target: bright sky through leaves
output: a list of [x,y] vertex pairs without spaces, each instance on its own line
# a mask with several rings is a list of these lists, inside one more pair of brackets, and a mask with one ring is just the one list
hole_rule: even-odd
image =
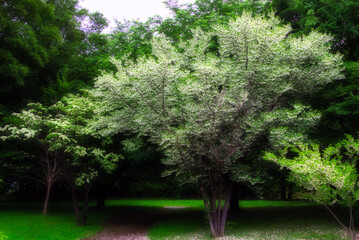
[[[99,11],[99,12],[103,13],[106,18],[110,21],[110,28],[115,27],[115,19],[121,21],[124,19],[130,20],[134,19],[142,21],[146,21],[148,18],[157,14],[165,18],[170,17],[171,15],[170,10],[165,7],[164,0],[99,0],[80,0],[80,6],[87,9],[91,12]],[[189,3],[193,3],[195,0],[178,0],[179,4]]]

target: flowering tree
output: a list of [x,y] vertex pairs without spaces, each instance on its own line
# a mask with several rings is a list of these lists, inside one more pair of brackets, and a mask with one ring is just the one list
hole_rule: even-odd
[[60,167],[61,162],[64,158],[65,152],[65,147],[73,141],[61,132],[60,133],[57,122],[52,117],[51,110],[39,103],[30,103],[27,110],[23,110],[19,113],[13,113],[13,115],[17,120],[12,123],[7,125],[0,129],[3,134],[1,137],[2,140],[18,140],[23,143],[30,144],[36,144],[38,153],[37,157],[43,171],[37,180],[46,186],[46,194],[43,209],[43,214],[46,215],[47,211],[48,202],[52,186],[61,178]]
[[[326,206],[328,210],[345,230],[347,230],[351,238],[355,240],[356,236],[352,211],[352,207],[359,199],[359,190],[358,185],[359,175],[357,170],[357,166],[359,157],[359,140],[347,134],[347,138],[340,143],[334,146],[330,146],[322,150],[320,149],[319,145],[312,145],[308,146],[302,145],[284,149],[278,156],[273,153],[267,152],[265,155],[265,159],[273,161],[291,170],[291,180],[297,183],[310,191],[313,191],[312,199]],[[337,203],[349,208],[349,225],[347,228],[332,211],[328,206]],[[292,158],[287,158],[288,152],[296,155]]]
[[[17,120],[12,123],[0,128],[0,131],[5,134],[0,138],[6,140],[15,139],[23,143],[29,143],[34,142],[38,152],[39,161],[43,170],[40,181],[46,186],[46,194],[44,203],[43,214],[46,215],[51,188],[60,178],[65,178],[69,183],[72,194],[74,211],[76,217],[77,223],[85,225],[86,221],[88,200],[88,195],[92,181],[96,178],[100,169],[109,172],[113,171],[120,156],[113,153],[109,153],[93,144],[90,143],[93,138],[89,127],[89,123],[94,120],[94,110],[98,108],[101,103],[95,103],[85,96],[81,97],[73,95],[68,95],[54,105],[47,107],[39,103],[32,103],[28,105],[28,110],[12,114]],[[76,187],[84,187],[84,206],[81,219],[77,200],[76,191]]]
[[[246,171],[240,171],[241,165],[238,161],[246,157],[258,140],[269,135],[272,143],[278,140],[295,141],[301,138],[300,134],[315,124],[320,116],[299,102],[299,98],[336,79],[341,78],[340,70],[341,56],[329,53],[329,36],[315,32],[297,39],[288,35],[291,29],[288,25],[280,25],[278,19],[272,14],[267,18],[260,16],[252,17],[250,13],[244,13],[241,17],[230,22],[228,26],[216,25],[212,33],[205,33],[199,29],[193,32],[194,37],[189,41],[180,43],[181,49],[176,50],[163,34],[152,40],[153,58],[147,59],[140,59],[136,62],[113,60],[117,67],[116,75],[105,74],[96,81],[95,93],[105,103],[103,108],[98,111],[102,114],[96,127],[101,128],[104,135],[125,131],[130,131],[149,136],[163,149],[167,157],[164,162],[170,167],[166,174],[174,174],[185,182],[195,183],[199,185],[207,212],[213,236],[223,236],[232,186],[229,180],[242,180]],[[218,39],[219,49],[215,52],[210,46],[212,39]]]
[[[122,157],[120,154],[110,153],[99,147],[101,140],[93,136],[97,134],[91,132],[90,123],[95,120],[94,110],[101,106],[101,103],[93,101],[91,98],[84,96],[78,96],[69,94],[51,107],[57,111],[56,117],[61,127],[61,132],[73,140],[70,144],[66,145],[65,149],[66,157],[62,163],[62,174],[69,184],[71,192],[74,211],[78,225],[86,225],[87,220],[88,202],[89,192],[94,179],[98,177],[99,173],[103,171],[107,173],[111,173],[116,169],[118,160]],[[84,193],[83,200],[83,208],[81,213],[78,205],[77,188],[82,187]]]

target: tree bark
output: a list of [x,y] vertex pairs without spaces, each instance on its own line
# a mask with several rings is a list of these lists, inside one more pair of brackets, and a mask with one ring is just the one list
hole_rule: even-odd
[[354,220],[353,215],[352,206],[350,205],[349,207],[350,217],[349,230],[350,236],[352,240],[356,240],[356,233],[354,224]]
[[224,204],[220,228],[220,236],[224,236],[225,226],[227,219],[229,206],[231,197],[233,190],[233,184],[231,184],[228,189],[227,192],[227,197]]
[[80,213],[79,210],[77,196],[76,190],[75,183],[72,183],[71,190],[72,200],[73,208],[76,219],[76,221],[77,225],[81,225]]
[[43,215],[47,215],[48,204],[51,190],[52,186],[59,180],[58,174],[59,176],[58,161],[62,158],[57,155],[59,154],[52,153],[55,155],[51,156],[49,154],[49,148],[47,145],[41,144],[42,150],[39,154],[40,158],[40,164],[42,168],[44,174],[42,178],[45,179],[39,182],[43,183],[46,188],[45,198],[43,208]]
[[84,204],[82,214],[82,225],[85,226],[86,226],[87,222],[87,218],[88,208],[89,197],[87,196],[89,196],[90,184],[86,183],[85,182],[84,189],[84,200],[83,198]]
[[46,186],[46,192],[44,204],[43,209],[43,215],[47,216],[45,215],[47,215],[47,211],[49,199],[52,183],[51,179],[47,181]]
[[[227,220],[229,206],[233,189],[233,185],[232,183],[228,186],[227,191],[227,193],[225,201],[223,208],[220,203],[220,199],[212,198],[218,195],[212,192],[216,190],[212,189],[211,188],[212,194],[210,194],[209,200],[208,202],[205,198],[204,200],[208,215],[211,229],[212,235],[214,238],[219,237],[223,237],[224,235],[226,222]],[[223,189],[219,189],[220,192]],[[218,204],[216,204],[216,201],[218,201]],[[209,202],[210,204],[207,203]]]

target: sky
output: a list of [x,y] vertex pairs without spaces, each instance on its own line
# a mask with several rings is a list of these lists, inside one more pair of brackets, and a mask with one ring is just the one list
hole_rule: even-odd
[[[114,19],[121,21],[124,19],[129,20],[134,20],[146,21],[148,18],[157,14],[164,18],[171,17],[169,9],[165,8],[164,0],[80,0],[79,2],[81,7],[87,9],[91,12],[100,11],[110,22],[110,27],[108,31],[113,27],[115,27],[115,23]],[[188,3],[193,3],[195,0],[179,0],[178,2],[181,4]]]

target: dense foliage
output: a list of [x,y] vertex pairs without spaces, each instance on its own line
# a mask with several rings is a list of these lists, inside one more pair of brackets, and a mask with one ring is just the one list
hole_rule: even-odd
[[[272,142],[278,142],[278,137],[282,140],[298,141],[300,134],[313,125],[318,118],[318,114],[298,102],[302,96],[331,81],[340,78],[340,55],[329,54],[328,36],[314,32],[304,38],[285,38],[291,27],[279,25],[279,20],[272,15],[267,20],[263,17],[251,17],[251,13],[244,13],[234,21],[230,21],[229,26],[217,25],[213,33],[207,34],[199,29],[193,31],[194,38],[185,43],[179,43],[183,51],[177,51],[163,35],[152,40],[153,59],[138,59],[137,63],[114,61],[117,67],[117,72],[114,76],[110,74],[100,77],[95,86],[95,94],[106,103],[100,111],[104,115],[99,122],[99,126],[105,134],[130,131],[149,136],[162,147],[167,157],[166,163],[175,174],[185,180],[199,185],[208,211],[213,236],[223,236],[229,201],[232,189],[228,181],[245,178],[238,159],[245,157],[254,147],[260,139],[268,135]],[[217,37],[219,43],[218,56],[209,51],[212,37]],[[228,193],[224,208],[220,204],[226,183]],[[220,203],[216,207],[216,199]]]
[[[355,240],[356,238],[353,215],[353,207],[359,199],[358,179],[359,175],[357,170],[359,155],[359,140],[355,139],[351,136],[347,134],[347,138],[338,144],[322,149],[317,145],[301,145],[285,149],[277,156],[272,153],[266,153],[265,159],[273,161],[291,170],[291,180],[299,184],[308,190],[313,192],[312,198],[322,204],[327,205],[331,205],[338,203],[348,208],[350,213],[349,227],[345,227],[329,208],[328,209],[335,217],[339,222],[349,233],[352,239]],[[295,155],[292,158],[286,157],[290,155]]]
[[43,214],[46,215],[51,188],[58,181],[62,178],[67,180],[71,189],[75,212],[78,223],[81,223],[78,209],[76,193],[76,187],[83,186],[86,194],[84,215],[85,217],[82,223],[86,223],[86,204],[88,204],[88,194],[92,181],[98,174],[99,168],[104,169],[107,173],[113,171],[116,167],[116,163],[119,157],[117,154],[109,153],[95,145],[91,142],[91,135],[89,128],[90,122],[93,121],[94,111],[99,105],[95,105],[89,98],[69,95],[54,105],[48,108],[39,103],[28,105],[28,110],[24,110],[20,113],[14,113],[13,123],[4,126],[0,131],[3,135],[1,140],[16,140],[22,143],[32,144],[36,150],[37,154],[36,158],[39,162],[42,170],[39,181],[45,185],[47,189],[44,203]]

